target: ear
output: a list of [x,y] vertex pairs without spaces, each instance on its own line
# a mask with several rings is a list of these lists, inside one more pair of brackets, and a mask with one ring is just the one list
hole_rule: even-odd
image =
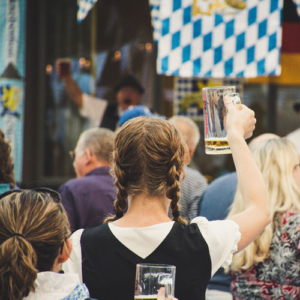
[[189,150],[190,158],[192,159],[194,155],[195,149],[196,151],[196,146],[192,146]]
[[85,163],[86,165],[91,164],[89,163],[93,160],[94,156],[91,150],[87,148],[85,151]]
[[70,256],[72,251],[72,243],[70,239],[67,239],[65,242],[64,246],[62,248],[62,252],[61,250],[58,256],[58,263],[63,263],[68,259],[69,259]]

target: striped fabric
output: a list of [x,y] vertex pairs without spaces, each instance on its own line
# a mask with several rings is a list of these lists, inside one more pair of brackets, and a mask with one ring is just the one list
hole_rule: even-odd
[[[184,181],[180,183],[180,194],[181,196],[179,202],[180,209],[180,213],[181,217],[182,217],[188,221],[190,221],[198,215],[198,207],[199,201],[203,193],[207,186],[207,182],[204,176],[198,171],[189,167],[184,168],[185,173],[185,177]],[[173,213],[169,212],[169,217],[172,218],[172,214]]]

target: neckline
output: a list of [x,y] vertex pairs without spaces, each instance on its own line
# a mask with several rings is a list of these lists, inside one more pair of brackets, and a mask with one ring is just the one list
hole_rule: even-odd
[[165,222],[152,225],[148,226],[140,227],[123,227],[115,225],[112,223],[108,223],[109,226],[113,226],[114,227],[122,230],[123,229],[128,229],[132,230],[133,229],[137,230],[142,229],[146,229],[150,228],[159,227],[163,225],[168,224],[175,223],[175,221],[168,221],[170,222]]
[[120,241],[114,234],[110,227],[111,224],[109,223],[107,227],[110,233],[113,237],[116,243],[121,247],[127,252],[143,260],[144,261],[146,260],[158,250],[163,244],[167,242],[167,241],[176,229],[177,225],[179,225],[180,224],[174,221],[170,221],[170,222],[161,223],[146,227],[135,227],[137,228],[129,227],[120,227],[113,225],[114,227],[122,230],[123,229],[138,229],[153,228],[153,226],[161,225],[163,224],[170,223],[174,223],[171,228],[167,235],[165,237],[150,254],[145,257],[144,258],[139,255],[133,251]]
[[104,166],[97,168],[91,171],[84,176],[98,175],[104,173],[108,173],[110,168],[109,166]]

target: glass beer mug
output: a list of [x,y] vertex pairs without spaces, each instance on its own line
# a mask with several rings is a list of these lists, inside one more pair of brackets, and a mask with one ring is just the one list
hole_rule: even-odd
[[176,267],[171,265],[157,264],[137,264],[136,269],[135,294],[134,300],[153,300],[157,299],[157,295],[158,291],[161,287],[165,287],[165,298],[174,298],[175,284],[175,279]]
[[234,86],[222,86],[220,87],[211,87],[202,89],[203,96],[204,112],[204,116],[205,150],[206,154],[230,154],[231,152],[230,147],[228,143],[226,131],[225,129],[226,125],[226,108],[223,99],[225,96],[230,97],[235,105],[242,104],[238,93],[235,92],[236,90]]

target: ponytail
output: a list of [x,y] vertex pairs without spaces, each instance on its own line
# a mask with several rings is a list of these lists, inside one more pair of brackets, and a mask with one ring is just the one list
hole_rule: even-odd
[[36,268],[37,260],[37,256],[31,244],[27,240],[20,236],[14,236],[7,237],[7,240],[2,243],[0,249],[0,285],[1,287],[0,300],[19,300],[29,295],[29,292],[35,290],[34,283],[37,277],[38,270]]

